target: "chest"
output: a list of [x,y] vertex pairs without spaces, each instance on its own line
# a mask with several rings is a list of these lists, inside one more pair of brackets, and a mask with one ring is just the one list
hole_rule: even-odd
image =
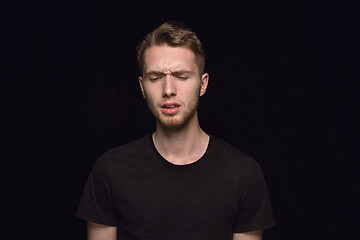
[[175,171],[167,169],[157,168],[146,168],[148,169],[126,170],[122,170],[113,181],[112,187],[114,203],[120,222],[130,229],[135,228],[140,228],[142,232],[148,229],[157,229],[160,231],[172,229],[173,233],[177,227],[204,225],[209,226],[218,226],[222,224],[231,224],[236,214],[238,205],[238,189],[236,181],[227,172],[220,169],[196,169],[189,171]]

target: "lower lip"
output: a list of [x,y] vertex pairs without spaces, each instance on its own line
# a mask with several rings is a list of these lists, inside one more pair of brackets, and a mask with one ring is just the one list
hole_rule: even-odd
[[161,108],[163,113],[167,114],[168,115],[173,115],[177,113],[180,109],[180,105],[179,107],[171,108]]

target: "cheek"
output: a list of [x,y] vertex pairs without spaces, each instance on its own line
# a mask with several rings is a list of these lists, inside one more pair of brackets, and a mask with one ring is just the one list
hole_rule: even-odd
[[154,90],[149,87],[150,86],[144,85],[143,88],[143,93],[146,97],[147,99],[152,98],[153,94],[154,95],[153,91]]
[[201,85],[199,84],[197,84],[193,86],[192,85],[191,89],[188,90],[189,94],[187,95],[194,97],[199,97],[200,95],[201,89]]
[[155,103],[158,101],[156,96],[156,92],[155,94],[153,90],[152,92],[152,89],[144,88],[144,93],[146,101],[147,101],[148,105],[154,106],[158,103]]
[[188,107],[192,106],[198,102],[200,97],[200,88],[196,87],[187,92],[186,95],[182,95],[182,98]]

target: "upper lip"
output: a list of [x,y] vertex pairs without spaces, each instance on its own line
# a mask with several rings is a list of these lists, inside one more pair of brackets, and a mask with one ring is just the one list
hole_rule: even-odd
[[173,102],[168,102],[161,105],[161,107],[173,106],[172,105],[179,107],[180,106],[181,106],[179,103]]

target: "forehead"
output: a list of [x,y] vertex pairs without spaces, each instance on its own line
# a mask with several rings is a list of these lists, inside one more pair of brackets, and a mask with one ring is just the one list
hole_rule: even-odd
[[197,70],[196,57],[194,53],[189,49],[185,47],[169,47],[171,46],[153,46],[145,50],[144,55],[144,68],[145,72],[150,71],[173,71],[178,70],[195,71]]

